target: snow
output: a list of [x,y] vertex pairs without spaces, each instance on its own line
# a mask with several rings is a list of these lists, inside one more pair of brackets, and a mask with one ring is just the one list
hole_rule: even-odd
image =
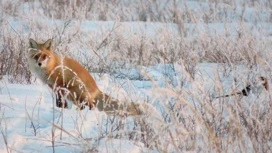
[[[76,152],[92,150],[94,147],[97,152],[131,152],[135,153],[144,151],[145,147],[139,142],[135,142],[124,139],[114,139],[102,138],[103,133],[111,128],[115,125],[108,125],[108,119],[106,114],[97,110],[90,110],[86,109],[82,111],[77,110],[75,106],[70,109],[62,110],[54,106],[54,96],[46,85],[39,83],[35,85],[9,84],[4,78],[0,83],[1,90],[0,99],[2,117],[1,122],[2,139],[0,139],[0,152],[6,152],[4,138],[7,138],[7,143],[9,147],[15,151],[40,152],[52,152],[52,138],[54,141],[54,148],[56,152]],[[176,69],[173,69],[174,65],[156,65],[158,66],[142,67],[147,72],[146,76],[151,76],[140,81],[133,78],[137,74],[141,74],[141,72],[133,70],[126,75],[133,80],[121,79],[123,83],[127,82],[127,86],[111,86],[116,83],[110,81],[110,76],[106,75],[101,80],[97,80],[99,86],[103,91],[107,92],[107,88],[115,88],[110,91],[116,93],[128,91],[123,98],[129,95],[133,100],[138,99],[136,95],[130,95],[130,89],[128,84],[132,82],[134,89],[141,93],[141,99],[147,96],[152,97],[156,100],[150,103],[163,114],[166,110],[162,111],[166,105],[155,99],[167,99],[175,96],[174,93],[164,88],[169,84],[165,84],[165,80],[159,78],[174,78],[178,72]],[[212,91],[215,85],[215,70],[220,69],[220,64],[204,63],[197,66],[199,72],[194,82],[188,82],[184,89],[189,92],[200,88],[198,87],[203,85],[205,89]],[[228,86],[234,81],[229,77],[223,77],[222,80],[224,88],[228,88],[227,93],[233,90]],[[127,131],[133,130],[133,123],[130,117],[124,120]],[[161,125],[151,117],[150,123],[154,126]],[[194,104],[188,96],[189,106]],[[170,85],[177,88],[177,84],[170,84]],[[141,81],[143,86],[137,85]],[[122,74],[127,71],[123,70]],[[53,129],[54,135],[51,134]],[[115,134],[111,132],[107,134]],[[147,95],[142,95],[144,93]]]
[[[206,151],[205,147],[210,147],[208,138],[203,136],[208,133],[205,129],[205,124],[181,123],[174,120],[197,118],[193,122],[203,122],[203,120],[197,120],[203,111],[201,106],[205,106],[209,110],[205,113],[222,111],[223,116],[216,116],[222,121],[222,125],[232,121],[235,116],[230,109],[237,104],[237,98],[246,111],[256,109],[258,113],[265,112],[270,97],[267,91],[252,93],[247,97],[236,96],[225,98],[214,98],[242,90],[248,83],[253,84],[257,76],[270,76],[270,72],[264,65],[255,65],[254,69],[246,65],[232,65],[224,63],[196,63],[193,78],[185,69],[184,63],[164,63],[142,66],[144,65],[134,66],[128,64],[121,68],[108,74],[92,73],[100,89],[110,95],[122,101],[132,101],[136,103],[144,103],[144,106],[151,106],[146,116],[128,117],[122,117],[110,116],[95,109],[91,110],[86,109],[79,111],[71,102],[68,109],[55,108],[55,96],[49,88],[38,80],[30,84],[15,84],[7,81],[9,76],[0,76],[0,152],[41,152],[45,153],[56,152],[129,152],[133,153],[148,152],[162,152],[162,150],[156,150],[147,144],[158,141],[157,145],[165,146],[164,152],[174,152],[180,149],[170,142],[179,143],[181,147],[193,152]],[[79,50],[68,54],[83,63],[88,63],[86,56],[91,56],[89,49],[81,43],[89,43],[90,37],[100,39],[106,37],[107,32],[116,28],[116,33],[133,45],[135,36],[140,36],[155,40],[159,40],[163,37],[179,35],[180,29],[188,32],[184,39],[193,40],[200,37],[204,39],[212,37],[216,38],[224,36],[236,38],[240,31],[245,31],[257,39],[271,39],[272,29],[269,13],[257,7],[250,6],[243,10],[242,1],[234,1],[238,6],[234,8],[228,3],[212,3],[193,1],[179,1],[180,8],[189,10],[195,14],[195,18],[200,18],[204,12],[218,4],[222,10],[217,10],[216,18],[223,17],[215,22],[198,21],[189,23],[184,22],[181,29],[180,25],[173,23],[132,21],[128,22],[113,21],[75,20],[64,20],[45,17],[44,13],[40,10],[30,11],[30,7],[40,7],[38,1],[32,4],[25,2],[18,10],[18,16],[10,16],[5,14],[3,23],[10,30],[0,32],[2,36],[11,32],[20,33],[20,38],[28,37],[37,38],[41,40],[51,38],[57,30],[62,30],[64,24],[69,23],[63,39],[77,31],[79,31],[82,40],[61,46],[56,50],[62,52],[63,46],[67,45],[70,50]],[[140,126],[141,119],[145,119],[145,123],[154,137],[149,137],[147,132],[146,137],[142,138]],[[194,148],[187,140],[197,134],[195,143],[201,142]],[[106,57],[112,52],[105,49],[102,55]],[[244,13],[244,22],[239,21],[240,13]],[[249,142],[247,148],[252,151],[253,145]],[[160,7],[168,4],[162,0]],[[176,105],[172,113],[170,107]],[[22,12],[29,17],[20,16]],[[252,110],[249,114],[255,118]],[[268,50],[272,46],[264,47]],[[141,139],[148,143],[144,144]],[[247,137],[246,141],[251,141]],[[94,46],[98,44],[89,44]]]
[[[85,147],[78,143],[83,141],[89,142],[83,139],[97,139],[101,136],[100,134],[103,130],[105,114],[94,110],[90,111],[87,109],[81,111],[74,109],[62,110],[54,107],[54,101],[50,91],[45,85],[32,85],[8,84],[5,88],[1,83],[1,117],[1,128],[3,136],[0,140],[0,151],[5,153],[4,135],[7,139],[8,146],[15,151],[40,152],[52,152],[52,145],[51,140],[55,138],[55,152],[79,152],[83,149],[92,149],[91,147],[92,143],[88,143]],[[109,150],[113,152],[118,151],[125,152],[132,149],[135,153],[141,151],[140,147],[135,146],[132,142],[120,139],[118,141],[112,140],[102,140],[98,148],[99,152]],[[52,137],[52,130],[55,130],[55,135]],[[60,130],[60,128],[64,128],[65,132]],[[107,146],[106,148],[102,146]]]

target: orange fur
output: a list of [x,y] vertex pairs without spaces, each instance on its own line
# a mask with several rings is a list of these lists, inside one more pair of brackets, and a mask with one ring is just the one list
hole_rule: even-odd
[[[48,84],[51,89],[57,94],[57,98],[56,102],[58,107],[67,107],[66,98],[70,100],[81,109],[84,108],[84,105],[88,105],[90,109],[95,106],[101,111],[105,111],[109,113],[119,109],[123,109],[124,105],[120,105],[119,101],[115,100],[111,97],[101,92],[98,87],[94,79],[88,71],[80,64],[76,61],[70,58],[66,57],[62,57],[58,55],[52,51],[52,40],[50,39],[43,43],[38,43],[32,39],[30,39],[30,45],[29,56],[28,60],[31,71],[37,75],[44,83]],[[126,107],[128,112],[132,114],[137,114],[137,108],[139,108],[139,105],[135,105],[131,103]]]

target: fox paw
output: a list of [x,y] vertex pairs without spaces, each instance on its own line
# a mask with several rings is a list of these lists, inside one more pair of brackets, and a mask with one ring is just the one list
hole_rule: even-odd
[[57,101],[56,104],[57,107],[62,108],[68,108],[68,106],[67,102],[65,102]]

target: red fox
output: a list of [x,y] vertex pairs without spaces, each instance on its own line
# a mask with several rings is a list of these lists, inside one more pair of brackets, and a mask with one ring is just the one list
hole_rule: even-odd
[[120,110],[124,110],[128,115],[136,115],[140,113],[140,105],[132,103],[123,104],[104,93],[100,91],[94,79],[88,71],[80,64],[76,61],[70,58],[60,56],[53,52],[52,47],[52,40],[50,39],[43,43],[38,43],[34,40],[30,38],[29,43],[30,47],[28,55],[28,61],[30,69],[39,79],[50,87],[56,94],[56,106],[59,107],[67,108],[67,104],[66,99],[68,99],[78,106],[78,108],[82,109],[87,105],[91,110],[93,107],[97,107],[99,111],[104,111],[109,114],[114,113]]

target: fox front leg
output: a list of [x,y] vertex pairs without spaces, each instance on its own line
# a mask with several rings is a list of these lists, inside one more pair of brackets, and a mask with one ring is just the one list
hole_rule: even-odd
[[60,108],[68,108],[68,105],[66,100],[63,96],[60,91],[58,93],[57,91],[56,98],[56,106]]

